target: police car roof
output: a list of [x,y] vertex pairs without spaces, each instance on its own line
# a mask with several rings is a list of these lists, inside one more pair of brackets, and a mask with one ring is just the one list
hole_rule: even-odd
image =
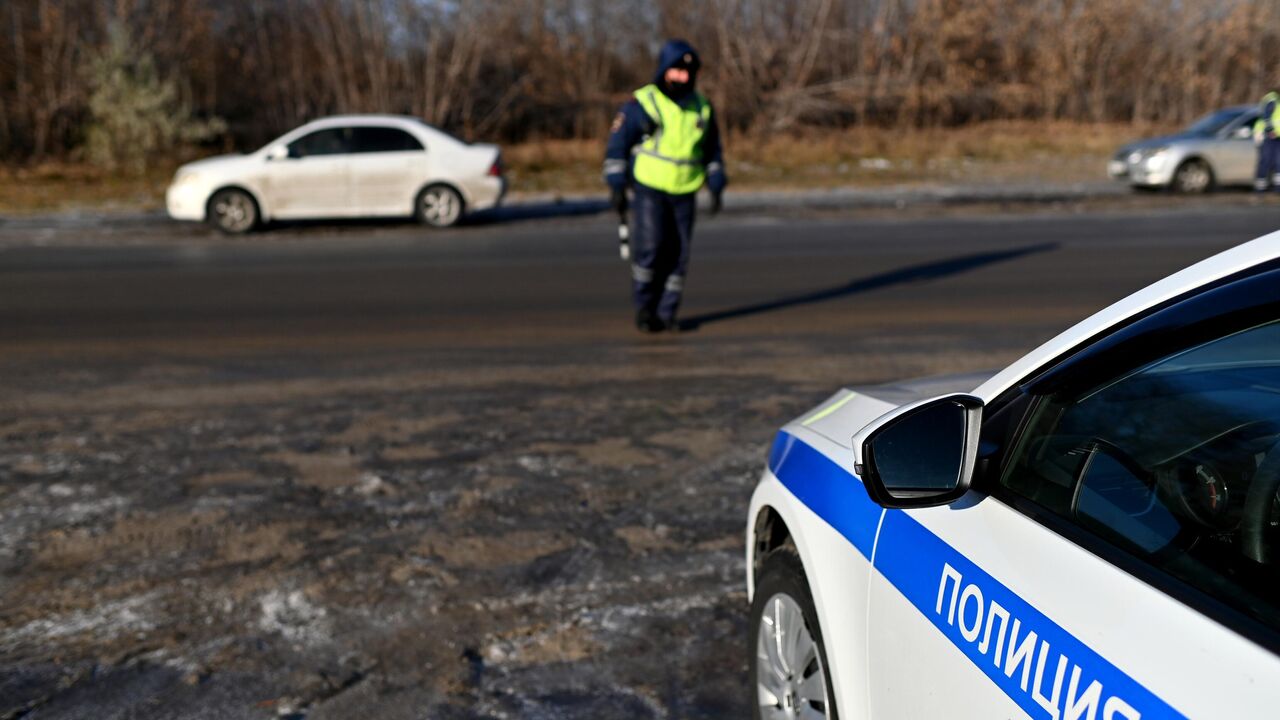
[[1280,230],[1217,254],[1171,275],[1121,300],[1085,319],[1042,345],[995,375],[976,390],[974,394],[990,401],[1015,383],[1023,380],[1032,372],[1078,347],[1094,336],[1156,306],[1185,294],[1208,283],[1242,272],[1268,261],[1280,258]]

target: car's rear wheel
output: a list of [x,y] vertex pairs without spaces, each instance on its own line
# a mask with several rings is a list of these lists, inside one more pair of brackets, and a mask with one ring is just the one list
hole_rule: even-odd
[[757,582],[751,610],[750,641],[750,685],[754,691],[753,714],[755,720],[838,719],[821,631],[801,562],[795,553],[784,548],[774,552],[765,560]]
[[256,202],[247,192],[238,189],[230,188],[217,191],[211,198],[208,204],[206,218],[210,225],[221,232],[229,234],[242,234],[252,231],[258,224],[260,216]]
[[1197,159],[1190,159],[1181,164],[1175,172],[1172,183],[1172,187],[1176,192],[1186,194],[1198,194],[1207,192],[1212,188],[1214,179],[1211,168],[1205,161]]
[[464,208],[463,199],[455,189],[445,185],[434,185],[420,191],[415,207],[415,214],[419,222],[432,227],[450,227],[456,224],[462,217]]

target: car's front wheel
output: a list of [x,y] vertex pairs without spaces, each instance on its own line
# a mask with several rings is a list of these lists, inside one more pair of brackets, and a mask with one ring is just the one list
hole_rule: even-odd
[[1204,160],[1192,159],[1181,164],[1175,172],[1172,182],[1172,187],[1176,192],[1186,194],[1198,194],[1208,192],[1213,186],[1213,174],[1211,168]]
[[757,582],[751,610],[750,630],[750,684],[754,691],[753,716],[756,720],[838,719],[821,631],[801,562],[794,552],[784,549],[772,553],[765,561]]
[[415,214],[419,222],[434,227],[450,227],[456,224],[462,217],[464,208],[463,199],[457,191],[445,185],[434,185],[420,191],[416,205]]
[[230,188],[217,191],[208,202],[206,218],[210,225],[221,232],[229,234],[242,234],[252,231],[259,223],[259,213],[256,201],[246,192],[238,189]]

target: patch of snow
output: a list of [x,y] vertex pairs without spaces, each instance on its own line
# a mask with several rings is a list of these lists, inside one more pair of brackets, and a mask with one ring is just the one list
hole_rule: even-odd
[[98,641],[110,640],[125,633],[136,633],[148,631],[156,627],[152,605],[158,593],[152,593],[102,603],[94,607],[47,618],[40,618],[10,630],[0,632],[0,648],[9,648],[25,643],[42,643],[89,633]]
[[278,633],[291,642],[307,645],[319,644],[329,638],[329,623],[326,618],[327,612],[323,607],[316,606],[309,601],[302,591],[296,590],[287,593],[277,590],[273,590],[260,598],[261,616],[258,623],[260,629],[269,633]]

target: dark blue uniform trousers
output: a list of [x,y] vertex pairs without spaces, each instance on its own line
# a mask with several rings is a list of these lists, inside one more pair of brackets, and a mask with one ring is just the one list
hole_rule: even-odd
[[696,207],[696,193],[672,195],[637,184],[633,206],[633,226],[631,236],[631,249],[633,289],[633,301],[637,310],[648,309],[668,324],[673,323],[681,300],[689,260]]
[[1258,160],[1255,175],[1255,189],[1263,190],[1270,186],[1274,190],[1280,190],[1280,139],[1266,138],[1258,148]]

